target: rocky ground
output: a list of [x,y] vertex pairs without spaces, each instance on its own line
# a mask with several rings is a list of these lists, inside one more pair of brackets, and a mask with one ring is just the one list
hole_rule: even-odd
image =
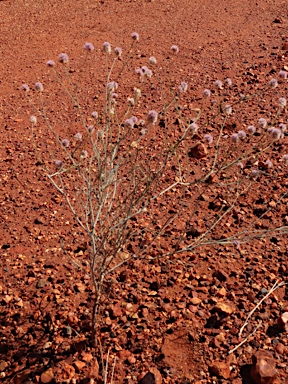
[[[1,241],[0,246],[0,377],[4,383],[103,383],[103,360],[108,362],[108,383],[114,371],[113,383],[234,383],[288,383],[288,312],[287,279],[288,167],[282,159],[287,152],[287,130],[274,144],[264,135],[265,151],[261,134],[246,137],[239,146],[232,146],[231,135],[253,124],[258,128],[258,119],[265,116],[270,126],[288,123],[286,108],[278,108],[278,98],[288,96],[287,78],[288,66],[287,1],[260,0],[256,3],[244,0],[227,4],[223,1],[161,0],[135,0],[25,1],[16,2],[0,1],[0,34],[2,57],[0,64],[1,179],[0,212]],[[179,161],[166,168],[164,186],[175,181],[180,163],[185,182],[193,182],[211,169],[224,116],[218,105],[232,104],[232,113],[228,117],[222,132],[226,138],[220,147],[217,164],[239,157],[251,150],[253,155],[249,160],[209,179],[205,185],[172,191],[151,205],[148,211],[133,223],[136,235],[125,244],[120,257],[130,256],[143,248],[164,224],[167,217],[178,213],[177,217],[142,258],[134,258],[110,274],[104,284],[99,320],[98,337],[102,345],[103,356],[91,346],[91,314],[94,296],[89,267],[89,240],[74,220],[62,197],[51,185],[35,152],[35,144],[42,156],[51,155],[54,143],[41,117],[34,128],[36,143],[32,138],[29,117],[37,113],[21,88],[22,84],[44,83],[44,106],[58,134],[72,141],[77,132],[79,116],[55,80],[52,69],[45,64],[50,58],[56,61],[60,52],[68,53],[70,74],[79,86],[77,91],[85,114],[100,106],[104,96],[106,67],[102,44],[106,41],[123,49],[122,59],[115,63],[115,73],[125,67],[117,80],[120,111],[138,80],[134,69],[148,64],[150,55],[158,59],[151,78],[143,86],[141,102],[134,112],[140,122],[152,108],[158,111],[182,81],[188,82],[188,91],[179,97],[177,109],[170,109],[165,122],[162,114],[146,136],[140,158],[142,162],[162,153],[160,143],[179,138],[185,125],[201,112],[198,132],[179,147]],[[201,246],[199,241],[225,208],[231,207],[237,189],[234,184],[241,179],[241,196],[222,221],[205,236]],[[83,46],[88,40],[96,48],[86,60]],[[184,252],[175,251],[197,241],[199,246]],[[141,38],[131,46],[131,34],[135,30]],[[203,99],[203,89],[213,89],[210,99]],[[205,143],[205,135],[214,136],[213,144]],[[173,55],[171,45],[179,46],[179,54]],[[223,90],[214,86],[217,79],[223,82]],[[277,79],[278,87],[269,86],[270,79]],[[38,94],[32,90],[32,99],[38,104]],[[140,132],[142,124],[137,124],[134,132]],[[233,236],[231,243],[223,240]],[[224,83],[228,77],[233,84]],[[163,96],[162,85],[167,91]]]

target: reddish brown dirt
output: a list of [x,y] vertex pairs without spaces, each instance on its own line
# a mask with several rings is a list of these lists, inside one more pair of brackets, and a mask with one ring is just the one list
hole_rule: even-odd
[[[268,81],[288,65],[287,1],[254,1],[131,0],[41,1],[23,0],[19,1],[0,1],[0,39],[1,43],[0,80],[1,165],[0,226],[1,231],[0,252],[0,375],[4,382],[24,383],[49,382],[93,383],[93,377],[102,382],[95,373],[100,356],[90,346],[90,318],[93,294],[89,279],[87,239],[74,222],[62,199],[49,183],[37,161],[31,137],[29,118],[33,111],[20,89],[23,82],[31,85],[37,81],[44,82],[46,105],[61,134],[76,133],[75,113],[61,93],[45,63],[62,52],[68,53],[81,89],[79,94],[88,112],[103,93],[105,65],[102,49],[104,40],[123,48],[123,58],[129,49],[131,32],[137,31],[140,36],[130,70],[126,69],[119,81],[121,98],[127,98],[135,81],[134,67],[146,64],[150,55],[156,56],[164,84],[186,80],[190,88],[181,103],[182,118],[187,119],[199,105],[204,88],[212,88],[215,80],[230,77],[233,82],[233,89],[223,97],[234,103],[240,93],[251,94],[265,88]],[[110,373],[116,356],[114,383],[137,383],[148,370],[156,376],[156,383],[253,383],[249,373],[252,355],[261,348],[272,352],[278,371],[278,383],[288,382],[288,335],[276,326],[282,312],[288,311],[287,290],[284,286],[269,297],[252,316],[241,338],[237,336],[248,314],[276,281],[287,281],[287,234],[267,236],[241,245],[239,249],[232,245],[216,245],[165,258],[156,258],[164,252],[171,251],[170,239],[175,242],[181,234],[185,218],[180,217],[164,239],[157,242],[149,255],[157,259],[133,261],[113,274],[105,287],[99,333],[105,353],[110,346]],[[264,168],[266,179],[258,178],[240,202],[240,208],[212,233],[213,240],[226,237],[245,227],[256,223],[258,230],[288,225],[287,196],[275,204],[287,191],[287,168],[278,161],[287,150],[287,133],[260,161],[271,159],[275,165],[272,171]],[[262,116],[272,119],[276,112],[275,99],[288,94],[287,80],[281,80],[277,90],[268,89],[243,105],[237,105],[225,132],[227,134],[257,121]],[[193,220],[191,236],[198,237],[205,219],[214,218],[226,197],[221,194],[217,180],[212,180],[212,184],[202,190],[204,198],[198,204],[198,220]],[[152,88],[146,91],[145,100],[137,112],[140,118],[150,109],[158,107],[160,95],[157,80]],[[139,227],[152,217],[152,225],[159,225],[173,204],[168,200],[145,216]],[[95,46],[95,61],[91,70],[91,61],[80,71],[84,59],[83,44],[90,40]],[[211,364],[223,360],[232,373],[226,379],[212,372]],[[45,150],[50,145],[45,125],[40,123],[37,134],[39,148]],[[172,113],[168,118],[167,137],[174,138],[180,131]],[[212,158],[209,151],[207,157],[193,162],[195,175],[200,174]],[[255,329],[260,319],[262,324],[255,334],[231,356],[227,353]],[[176,43],[180,49],[177,59],[172,58],[169,47]],[[185,197],[188,209],[192,209],[193,190]],[[139,246],[137,237],[126,248],[134,252]],[[222,302],[228,305],[228,314],[216,306]],[[278,121],[287,123],[287,114],[284,110]],[[203,133],[212,133],[218,129],[208,125]],[[162,138],[157,125],[154,131],[157,138]],[[190,167],[189,158],[183,158],[183,165]],[[176,176],[172,171],[167,173],[167,178]],[[271,208],[259,222],[259,216]],[[208,116],[214,116],[208,105]],[[229,152],[228,145],[221,156]],[[181,244],[187,244],[187,236]]]

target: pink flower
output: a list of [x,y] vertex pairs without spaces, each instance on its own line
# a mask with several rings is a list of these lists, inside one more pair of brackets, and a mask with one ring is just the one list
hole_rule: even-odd
[[88,42],[87,41],[84,45],[83,49],[84,47],[84,51],[85,50],[89,52],[95,51],[94,50],[94,45],[92,43]]
[[65,53],[60,53],[58,57],[58,61],[63,64],[67,64],[69,62],[69,58],[67,54]]
[[147,122],[150,124],[154,125],[157,121],[158,117],[158,113],[154,110],[150,110],[147,116]]

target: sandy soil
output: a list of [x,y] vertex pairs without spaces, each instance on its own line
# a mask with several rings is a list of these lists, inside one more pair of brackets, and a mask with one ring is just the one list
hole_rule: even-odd
[[[99,349],[93,349],[90,342],[93,293],[89,271],[89,241],[75,222],[64,201],[47,179],[35,152],[29,118],[35,112],[21,89],[23,82],[32,87],[37,80],[44,84],[45,108],[59,135],[70,138],[77,132],[79,116],[55,80],[52,71],[45,63],[50,59],[56,60],[60,52],[68,53],[70,73],[79,86],[79,98],[86,114],[100,104],[104,94],[106,66],[102,46],[105,41],[123,48],[123,59],[116,62],[115,72],[120,69],[128,56],[132,57],[119,79],[119,100],[126,100],[137,81],[134,68],[145,65],[152,54],[158,59],[157,69],[143,91],[143,100],[135,113],[139,120],[151,109],[159,110],[163,101],[160,90],[161,83],[175,91],[182,80],[187,82],[190,89],[179,100],[180,117],[176,110],[169,111],[164,128],[157,122],[143,143],[150,149],[142,155],[142,160],[161,150],[159,143],[179,137],[183,121],[187,123],[198,107],[205,111],[198,123],[204,127],[195,140],[202,143],[204,134],[214,135],[214,141],[203,158],[197,159],[190,153],[195,137],[180,148],[180,161],[186,180],[199,176],[209,168],[216,150],[216,138],[219,131],[217,100],[234,105],[223,134],[227,137],[264,117],[272,124],[287,123],[286,108],[277,117],[277,99],[288,95],[287,79],[279,77],[279,71],[288,69],[287,1],[238,1],[148,0],[12,1],[0,1],[0,96],[1,147],[0,241],[0,375],[5,383],[84,383],[103,382]],[[138,234],[148,226],[151,233],[160,228],[171,210],[179,210],[179,216],[168,229],[164,237],[157,240],[146,258],[131,261],[110,275],[102,298],[98,332],[106,359],[109,350],[109,376],[115,360],[114,383],[261,383],[251,376],[252,356],[259,350],[269,350],[278,371],[271,383],[288,383],[288,335],[279,324],[279,317],[288,310],[287,290],[284,285],[267,297],[251,317],[241,337],[239,332],[249,313],[269,291],[275,282],[287,282],[287,184],[287,165],[280,161],[287,150],[287,131],[265,154],[257,157],[260,174],[253,178],[245,178],[254,167],[248,162],[243,169],[243,187],[247,188],[230,215],[212,231],[207,239],[219,243],[178,254],[175,245],[184,246],[205,232],[235,191],[222,188],[222,173],[205,186],[172,194],[151,206],[149,212],[134,225],[141,231],[126,243],[125,252],[136,253],[146,240]],[[282,232],[266,233],[265,238],[221,245],[219,241],[249,227],[245,239],[252,231],[282,228]],[[40,118],[35,133],[37,147],[44,157],[52,151],[54,142]],[[251,148],[253,139],[234,150],[227,141],[219,155],[219,162]],[[203,100],[203,89],[213,89],[215,80],[232,78],[232,86],[213,91],[211,101]],[[86,61],[83,46],[86,41],[94,43],[95,51]],[[171,163],[165,176],[168,183],[177,175]],[[131,51],[131,34],[137,30],[140,38]],[[267,85],[272,78],[278,79],[279,85],[274,90]],[[175,43],[179,48],[179,54],[173,57],[170,47]],[[250,334],[248,340],[233,353],[228,353]],[[227,171],[226,178],[232,180],[234,174]],[[169,258],[159,257],[168,252],[172,254]],[[272,161],[274,167],[267,166],[266,160]],[[33,90],[33,101],[38,97]],[[251,337],[260,320],[260,326]]]

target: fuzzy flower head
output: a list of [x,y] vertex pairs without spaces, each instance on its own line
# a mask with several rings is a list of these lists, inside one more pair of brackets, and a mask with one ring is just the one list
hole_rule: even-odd
[[279,126],[280,131],[281,129],[281,131],[283,135],[285,131],[286,133],[287,125],[283,123],[280,123]]
[[237,165],[238,168],[243,169],[244,168],[244,164],[242,162],[238,162]]
[[83,160],[87,158],[88,157],[88,153],[87,150],[82,150],[80,157],[80,160]]
[[37,117],[33,115],[29,117],[31,118],[29,119],[32,125],[35,125],[37,122]]
[[287,72],[284,70],[280,70],[279,73],[279,77],[283,79],[287,79]]
[[231,140],[233,144],[238,144],[240,139],[240,138],[238,134],[239,133],[235,133],[231,135]]
[[246,132],[244,130],[240,130],[238,133],[238,136],[240,140],[244,140],[246,137]]
[[215,87],[219,89],[223,89],[223,84],[221,80],[216,80],[214,84],[215,84]]
[[86,42],[83,47],[85,51],[90,52],[94,51],[94,45],[92,43],[88,42]]
[[91,114],[91,117],[95,119],[98,119],[98,113],[95,111],[94,110]]
[[268,168],[273,168],[273,164],[271,160],[269,159],[267,159],[265,163],[265,164],[267,167]]
[[118,83],[114,81],[110,81],[112,82],[107,83],[107,91],[112,94],[113,93],[118,89]]
[[130,118],[125,120],[124,125],[126,128],[130,128],[132,129],[137,122],[138,121],[137,117],[133,116]]
[[155,124],[157,121],[158,117],[158,113],[154,110],[150,110],[147,116],[147,120],[148,124],[150,124],[155,125]]
[[232,109],[231,105],[228,104],[224,106],[224,111],[226,115],[231,115],[232,113]]
[[182,82],[181,83],[178,88],[179,89],[179,93],[181,94],[187,92],[188,86],[188,84],[184,81]]
[[279,97],[278,104],[280,108],[285,108],[287,103],[286,98],[282,97],[280,99]]
[[152,70],[150,70],[147,66],[143,66],[141,67],[142,73],[143,75],[141,76],[144,76],[148,78],[151,78],[153,73],[152,74]]
[[29,86],[27,84],[23,84],[21,87],[22,90],[26,92],[29,92]]
[[209,89],[205,89],[203,92],[203,97],[208,98],[211,96],[211,91]]
[[112,53],[111,52],[111,44],[108,42],[104,42],[103,45],[103,51],[108,54]]
[[81,133],[79,132],[75,134],[74,137],[77,142],[81,142],[83,137]]
[[58,61],[63,64],[67,64],[69,62],[69,58],[67,54],[65,53],[60,53],[58,57]]
[[172,53],[176,55],[179,53],[179,47],[176,45],[172,45],[171,48]]
[[226,85],[229,87],[233,86],[232,85],[232,80],[230,78],[226,78],[225,81]]
[[141,77],[145,76],[144,75],[144,73],[142,69],[142,68],[139,67],[135,69],[135,73],[139,75]]
[[133,32],[131,35],[131,38],[135,41],[139,41],[139,34],[137,32]]
[[281,160],[284,164],[288,165],[288,154],[284,154]]
[[251,171],[250,176],[254,179],[256,179],[259,175],[259,170],[255,169]]
[[213,136],[210,134],[205,134],[204,137],[205,142],[210,145],[211,143],[212,145],[213,140]]
[[256,130],[255,126],[251,125],[250,124],[247,128],[247,132],[250,134],[254,134]]
[[135,99],[132,97],[128,97],[127,100],[128,105],[131,106],[135,106]]
[[69,147],[70,142],[69,141],[67,138],[63,139],[61,142],[62,146],[66,148]]
[[55,63],[53,60],[48,60],[46,63],[47,66],[50,67],[55,67],[56,64]]
[[42,83],[41,82],[37,82],[36,81],[35,86],[36,91],[41,92],[43,92],[44,88]]
[[148,61],[149,64],[152,65],[156,65],[157,63],[157,61],[155,57],[153,56],[151,56]]
[[272,79],[268,82],[269,87],[273,89],[277,87],[278,86],[278,82],[277,79],[274,78]]
[[115,55],[119,58],[122,56],[122,49],[120,47],[116,47],[114,50]]
[[54,160],[54,163],[57,169],[59,169],[63,166],[63,162],[60,160]]
[[276,141],[280,139],[282,136],[282,131],[280,129],[273,127],[271,127],[268,129],[268,133],[269,132],[272,139]]
[[134,87],[134,97],[136,104],[138,100],[141,96],[141,89],[140,89],[136,87]]
[[192,123],[188,126],[188,128],[192,133],[193,135],[196,134],[199,128],[198,124],[194,122]]
[[87,128],[88,131],[91,135],[93,133],[95,129],[94,125],[89,125]]
[[268,124],[266,119],[264,118],[260,118],[258,121],[258,123],[259,127],[264,129],[266,128]]

